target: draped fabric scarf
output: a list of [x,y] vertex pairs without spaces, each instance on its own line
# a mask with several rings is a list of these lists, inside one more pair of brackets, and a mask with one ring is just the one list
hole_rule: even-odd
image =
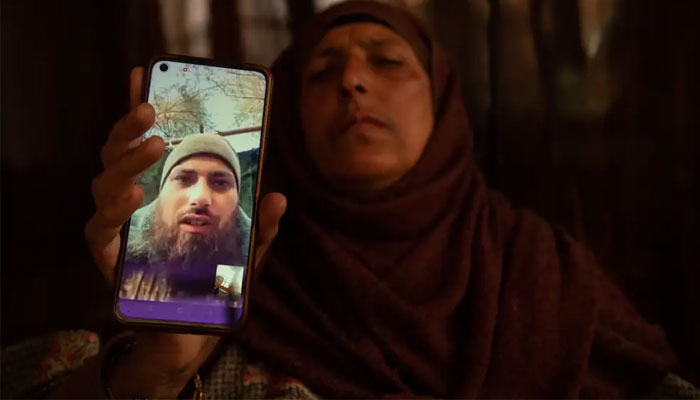
[[[526,210],[514,210],[503,196],[488,190],[472,155],[472,138],[455,70],[415,17],[400,9],[372,2],[358,1],[340,4],[316,16],[273,66],[275,82],[268,150],[263,171],[263,192],[282,191],[288,198],[288,209],[259,279],[251,291],[249,319],[237,336],[246,349],[280,371],[298,378],[318,394],[329,397],[528,397],[629,396],[645,390],[676,364],[661,328],[647,324],[597,267],[594,256],[569,236]],[[369,198],[356,199],[337,193],[322,177],[306,152],[298,110],[302,69],[315,45],[339,18],[362,15],[381,21],[410,43],[425,66],[432,83],[436,125],[420,160],[399,182]]]

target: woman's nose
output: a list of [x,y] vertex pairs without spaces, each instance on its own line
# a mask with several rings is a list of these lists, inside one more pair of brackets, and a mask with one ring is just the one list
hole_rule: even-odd
[[359,94],[367,93],[368,79],[368,73],[366,63],[357,56],[349,56],[346,61],[343,68],[341,78],[341,91],[342,95],[349,97]]

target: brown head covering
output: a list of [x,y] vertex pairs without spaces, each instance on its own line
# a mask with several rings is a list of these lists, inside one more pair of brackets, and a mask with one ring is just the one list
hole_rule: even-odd
[[[592,255],[565,234],[529,212],[513,210],[502,196],[488,191],[473,160],[470,130],[454,70],[415,18],[402,10],[372,2],[351,2],[338,5],[317,16],[298,41],[283,53],[273,67],[275,82],[269,149],[264,170],[263,192],[281,191],[289,197],[288,210],[259,280],[252,292],[249,320],[238,338],[252,353],[283,372],[299,379],[320,395],[331,397],[433,396],[444,397],[536,397],[545,398],[634,395],[660,378],[676,362],[660,328],[647,324],[599,270]],[[306,154],[298,113],[301,67],[326,30],[343,16],[372,15],[404,37],[424,62],[433,86],[436,125],[421,159],[411,171],[393,186],[370,199],[356,200],[332,192]]]

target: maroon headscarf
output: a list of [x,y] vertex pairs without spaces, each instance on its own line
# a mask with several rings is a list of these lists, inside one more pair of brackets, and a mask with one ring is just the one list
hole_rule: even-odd
[[[629,396],[643,391],[660,379],[676,362],[660,328],[647,324],[613,285],[603,276],[591,254],[567,235],[526,210],[514,210],[500,194],[488,191],[472,155],[472,138],[454,69],[417,20],[405,11],[373,2],[347,2],[317,15],[303,34],[272,66],[275,79],[269,149],[264,168],[264,191],[281,191],[288,196],[288,209],[261,276],[252,292],[249,320],[239,336],[244,346],[271,366],[297,378],[323,397],[526,397]],[[305,149],[298,111],[302,68],[314,46],[338,19],[361,14],[381,21],[406,39],[423,62],[433,85],[435,128],[418,164],[396,184],[369,199],[358,200],[335,193],[318,172]]]

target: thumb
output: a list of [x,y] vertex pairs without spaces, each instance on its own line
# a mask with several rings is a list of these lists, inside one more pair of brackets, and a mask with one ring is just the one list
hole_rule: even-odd
[[261,271],[261,261],[267,252],[271,243],[278,233],[279,225],[281,218],[286,210],[287,204],[286,197],[280,193],[269,193],[262,198],[259,205],[258,219],[256,230],[254,276],[258,277]]

